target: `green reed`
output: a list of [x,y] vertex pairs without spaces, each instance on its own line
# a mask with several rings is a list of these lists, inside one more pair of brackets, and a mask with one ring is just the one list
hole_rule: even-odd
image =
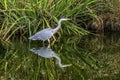
[[0,30],[0,36],[2,40],[8,40],[13,36],[25,36],[23,35],[29,36],[44,28],[49,27],[56,27],[57,25],[58,20],[63,17],[66,17],[71,19],[71,21],[67,22],[65,22],[61,25],[65,27],[62,27],[61,29],[61,33],[64,32],[64,34],[70,33],[68,34],[74,34],[78,35],[79,34],[83,34],[83,35],[88,33],[89,32],[83,29],[82,29],[80,25],[78,25],[78,22],[83,23],[84,23],[84,20],[81,20],[83,19],[79,17],[90,16],[92,17],[94,14],[90,8],[88,8],[94,4],[95,4],[96,0],[63,0],[65,1],[61,0],[28,0],[30,1],[24,0],[18,0],[20,1],[14,0],[1,0],[0,3],[0,25],[1,23]]

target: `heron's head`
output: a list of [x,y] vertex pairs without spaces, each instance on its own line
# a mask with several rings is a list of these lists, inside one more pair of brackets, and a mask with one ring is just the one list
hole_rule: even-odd
[[62,18],[58,21],[62,21],[71,20],[69,18]]

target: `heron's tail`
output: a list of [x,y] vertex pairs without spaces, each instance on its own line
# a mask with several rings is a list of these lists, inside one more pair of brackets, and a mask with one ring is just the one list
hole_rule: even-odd
[[31,36],[27,39],[34,40],[35,40],[37,39],[33,37],[35,36]]

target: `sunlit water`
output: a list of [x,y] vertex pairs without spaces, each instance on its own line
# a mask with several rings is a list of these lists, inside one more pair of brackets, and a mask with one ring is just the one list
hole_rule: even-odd
[[116,33],[110,33],[108,34],[102,34],[95,36],[91,35],[85,36],[66,36],[62,37],[59,39],[53,44],[51,40],[51,44],[53,45],[47,46],[47,42],[45,43],[46,45],[44,47],[41,41],[27,41],[27,39],[12,40],[11,42],[1,42],[0,45],[0,80],[50,80],[120,80],[120,37],[119,33],[115,34]]

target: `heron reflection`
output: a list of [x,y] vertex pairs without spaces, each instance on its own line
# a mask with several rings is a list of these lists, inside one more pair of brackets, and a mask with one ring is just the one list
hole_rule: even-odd
[[32,48],[29,50],[40,56],[46,58],[50,58],[55,57],[58,61],[58,63],[60,67],[64,67],[71,66],[71,64],[63,65],[61,62],[61,58],[53,51],[52,50],[52,49],[46,47],[42,47],[38,49],[36,48]]

